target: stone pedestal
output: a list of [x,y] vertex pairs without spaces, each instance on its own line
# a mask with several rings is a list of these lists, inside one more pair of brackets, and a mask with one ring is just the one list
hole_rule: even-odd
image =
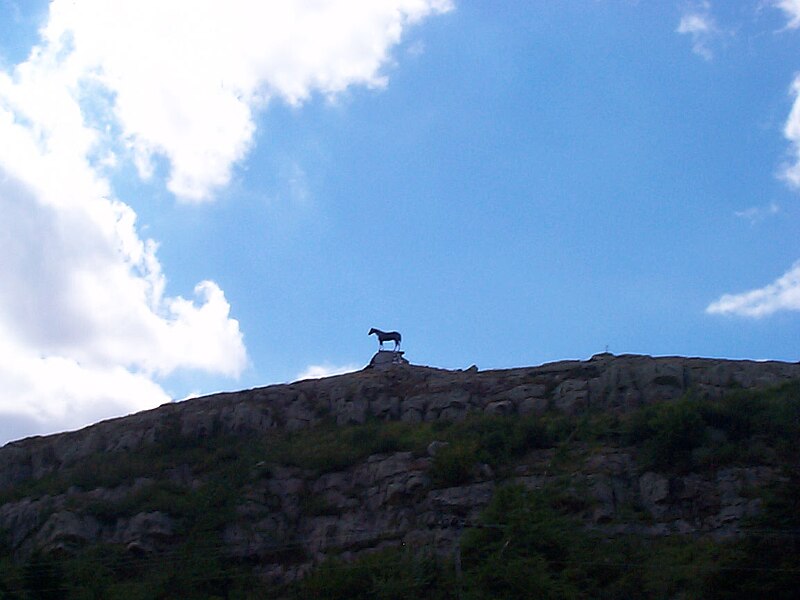
[[386,368],[395,365],[406,365],[410,362],[403,357],[404,351],[399,351],[379,350],[372,358],[368,366],[375,368]]

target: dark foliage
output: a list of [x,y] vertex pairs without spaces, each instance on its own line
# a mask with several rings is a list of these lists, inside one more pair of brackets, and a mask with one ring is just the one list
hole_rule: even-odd
[[[7,491],[0,503],[17,498],[60,494],[72,487],[86,490],[139,483],[119,500],[68,504],[68,510],[91,515],[107,525],[143,511],[163,511],[176,523],[175,537],[161,553],[140,556],[118,546],[89,546],[70,554],[37,554],[22,562],[10,560],[10,546],[0,531],[0,600],[46,598],[87,599],[214,598],[244,599],[269,597],[486,599],[493,598],[795,598],[800,585],[800,384],[792,383],[763,392],[738,391],[714,402],[690,396],[645,407],[621,420],[611,415],[591,413],[576,418],[553,414],[519,417],[473,415],[461,422],[409,423],[369,421],[363,425],[338,427],[331,422],[297,432],[276,431],[268,436],[227,436],[215,431],[199,439],[181,436],[177,427],[166,428],[156,444],[137,452],[93,456],[58,473]],[[349,468],[373,454],[408,451],[422,457],[431,440],[443,441],[428,471],[434,486],[460,485],[479,476],[480,465],[488,465],[497,480],[508,479],[533,451],[547,449],[549,476],[562,483],[537,491],[502,484],[478,523],[465,523],[460,556],[438,556],[425,549],[396,548],[362,555],[357,561],[329,560],[296,586],[272,588],[254,574],[253,563],[234,560],[225,553],[222,532],[237,516],[236,509],[249,482],[268,477],[278,465],[299,467],[311,475]],[[587,529],[577,516],[589,508],[585,493],[570,488],[570,476],[593,446],[630,446],[642,469],[670,473],[701,472],[731,465],[768,465],[785,468],[785,477],[768,489],[749,491],[762,499],[762,514],[747,525],[744,537],[726,541],[678,536],[660,538],[602,535]],[[323,498],[308,493],[300,497],[300,511],[307,516],[336,514]],[[309,559],[298,546],[281,539],[268,558],[293,563]],[[194,485],[177,483],[171,475],[175,469],[189,470]]]
[[670,472],[700,471],[735,464],[770,464],[779,465],[798,461],[800,455],[796,440],[800,439],[800,384],[792,382],[763,392],[735,392],[717,401],[702,400],[691,395],[676,401],[660,403],[646,407],[632,414],[625,423],[623,442],[637,447],[639,462],[643,469]]
[[290,590],[289,595],[296,598],[313,598],[322,600],[403,600],[414,597],[435,600],[455,600],[454,574],[451,565],[425,551],[414,552],[404,548],[396,548],[373,553],[353,563],[333,559],[323,564],[299,585]]

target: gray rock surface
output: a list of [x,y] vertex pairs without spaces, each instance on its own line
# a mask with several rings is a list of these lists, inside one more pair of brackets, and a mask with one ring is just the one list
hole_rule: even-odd
[[[603,354],[586,361],[565,361],[534,367],[487,371],[451,371],[394,363],[340,376],[215,395],[171,404],[123,418],[105,421],[79,431],[15,441],[0,448],[0,491],[47,476],[97,453],[131,453],[177,434],[196,439],[218,434],[268,434],[278,428],[301,430],[331,418],[340,425],[364,423],[369,418],[415,422],[464,419],[472,412],[493,415],[538,414],[552,410],[574,415],[590,409],[618,414],[646,404],[674,400],[690,389],[702,396],[719,399],[733,387],[752,389],[800,378],[800,364]],[[475,465],[473,480],[462,486],[439,489],[431,482],[430,466],[446,444],[433,441],[421,457],[405,452],[376,454],[347,469],[318,475],[294,467],[272,466],[248,482],[236,511],[237,519],[225,528],[222,537],[228,555],[257,560],[262,576],[287,581],[301,576],[332,551],[346,557],[388,544],[431,545],[443,553],[451,552],[463,527],[473,521],[490,500],[498,482],[488,465]],[[590,528],[647,535],[700,532],[719,536],[735,534],[742,519],[759,512],[759,502],[746,493],[781,476],[769,467],[728,468],[711,475],[688,474],[677,478],[654,472],[637,473],[631,451],[617,448],[586,449],[583,463],[575,467],[567,488],[588,507],[581,516]],[[122,544],[132,552],[150,554],[169,546],[177,534],[173,516],[151,510],[125,516],[96,516],[73,507],[117,502],[148,489],[154,482],[142,478],[113,488],[72,489],[63,494],[21,498],[0,505],[0,527],[13,554],[24,557],[35,549],[64,552],[98,541]],[[531,452],[512,479],[535,490],[555,480],[551,472],[553,449]],[[203,484],[187,465],[173,468],[165,475],[172,484],[193,489]],[[288,565],[275,558],[275,548],[294,543],[310,557],[306,563]],[[620,523],[632,511],[644,517]]]

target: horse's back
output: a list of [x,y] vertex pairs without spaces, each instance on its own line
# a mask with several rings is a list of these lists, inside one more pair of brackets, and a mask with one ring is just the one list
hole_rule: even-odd
[[376,328],[371,328],[369,334],[376,334],[379,340],[385,341],[390,340],[400,342],[401,340],[401,334],[396,331],[385,332]]

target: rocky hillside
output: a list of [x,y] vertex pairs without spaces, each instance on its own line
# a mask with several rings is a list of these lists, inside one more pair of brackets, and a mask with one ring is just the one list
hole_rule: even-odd
[[[773,492],[788,489],[796,455],[794,435],[800,434],[800,364],[600,354],[587,361],[566,361],[535,367],[487,371],[450,371],[410,365],[392,365],[340,376],[193,399],[63,434],[25,439],[0,447],[0,595],[25,594],[25,585],[48,585],[60,592],[81,589],[80,566],[92,572],[101,562],[108,573],[101,597],[127,594],[144,580],[162,595],[183,576],[199,586],[198,598],[233,589],[269,586],[288,594],[302,585],[319,585],[319,574],[337,564],[365,564],[384,551],[428,556],[437,575],[424,584],[452,591],[469,577],[478,590],[491,558],[479,554],[497,542],[497,556],[530,560],[530,554],[499,534],[519,505],[530,515],[539,501],[576,536],[564,552],[576,553],[587,536],[586,550],[621,539],[654,540],[658,544],[721,544],[743,539],[776,506]],[[559,567],[547,580],[571,585]],[[654,552],[627,548],[624,561]],[[462,551],[472,559],[472,567],[461,569]],[[585,557],[559,560],[591,565]],[[498,502],[509,505],[498,514]]]

